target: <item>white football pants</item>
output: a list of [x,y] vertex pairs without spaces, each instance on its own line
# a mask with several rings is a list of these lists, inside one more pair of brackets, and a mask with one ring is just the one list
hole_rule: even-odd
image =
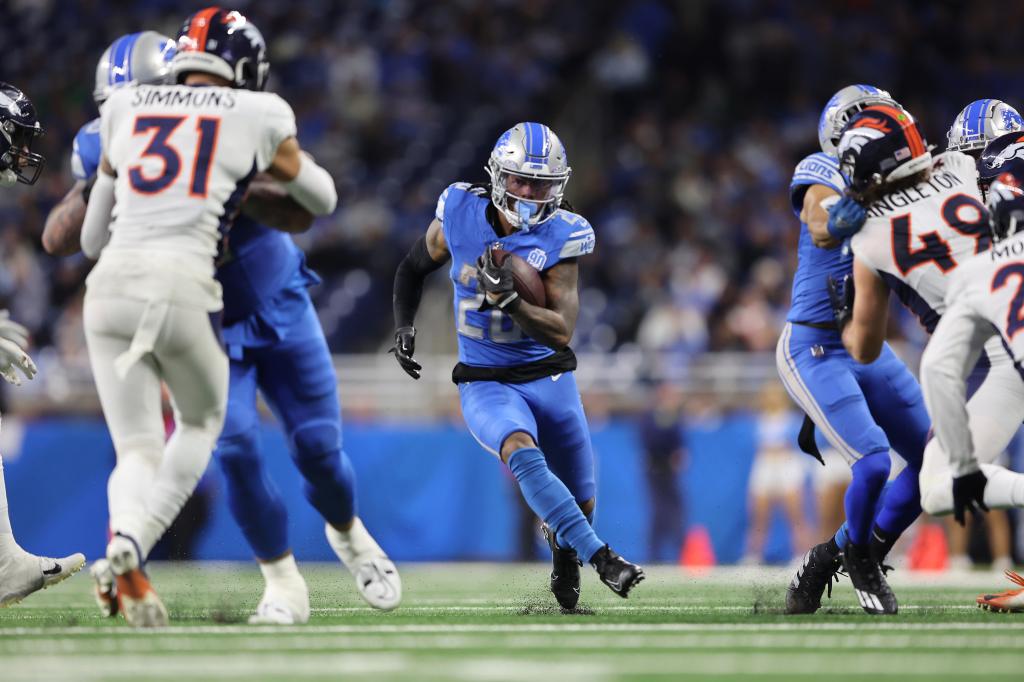
[[[227,399],[229,363],[205,309],[163,301],[145,301],[107,295],[90,295],[87,290],[84,309],[84,324],[90,360],[102,408],[116,450],[117,462],[107,484],[111,532],[127,534],[138,543],[143,560],[170,525],[193,492],[208,463],[223,424]],[[161,407],[161,381],[169,390],[175,418],[175,431],[167,442]]]
[[[1024,382],[998,337],[988,336],[984,348],[991,364],[990,368],[981,385],[966,403],[969,436],[974,455],[987,479],[983,500],[989,508],[1024,507],[1024,475],[995,464],[1024,420]],[[922,359],[922,388],[935,431],[956,423],[958,431],[963,428],[956,417],[957,401],[957,391],[962,401],[964,383],[981,349],[976,344],[966,363],[959,363],[955,358],[976,342],[970,338],[972,329],[966,324],[961,331],[955,310],[951,308],[943,317]],[[950,457],[936,436],[930,440],[925,449],[922,469],[919,478],[922,509],[933,516],[953,513],[952,472]],[[961,383],[958,391],[938,381],[947,377],[955,378]],[[931,370],[936,367],[944,371],[937,377]]]

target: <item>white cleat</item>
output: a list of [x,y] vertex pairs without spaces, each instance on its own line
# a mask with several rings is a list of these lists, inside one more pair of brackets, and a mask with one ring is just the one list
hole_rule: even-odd
[[0,607],[6,607],[17,603],[38,590],[44,589],[61,582],[80,570],[85,564],[84,554],[77,553],[61,558],[40,557],[23,551],[18,557],[0,559]]
[[368,532],[358,516],[349,531],[342,533],[327,523],[325,529],[329,543],[343,564],[353,574],[359,594],[369,605],[380,610],[389,611],[399,606],[402,596],[402,583],[396,567]]
[[116,535],[107,546],[107,559],[110,569],[115,576],[117,598],[120,612],[128,624],[137,628],[156,628],[168,626],[169,621],[168,612],[146,576],[140,567],[141,561],[136,544],[128,536]]
[[402,587],[400,577],[394,564],[385,556],[370,556],[364,560],[357,558],[355,564],[356,568],[353,572],[358,590],[363,599],[374,608],[386,611],[392,610],[400,605],[402,594]]
[[119,608],[117,596],[116,577],[111,568],[108,560],[104,558],[94,562],[90,568],[90,574],[94,581],[93,590],[94,598],[101,613],[106,617],[113,617],[118,614]]

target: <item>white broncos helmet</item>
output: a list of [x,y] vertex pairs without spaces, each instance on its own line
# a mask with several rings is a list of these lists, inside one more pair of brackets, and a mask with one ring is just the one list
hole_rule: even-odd
[[982,151],[990,141],[1007,133],[1024,130],[1024,121],[1016,109],[1002,101],[995,99],[981,99],[970,103],[958,114],[947,134],[947,150],[969,153]]
[[[492,183],[491,197],[494,206],[506,217],[514,229],[527,230],[550,219],[559,208],[571,172],[563,144],[551,129],[542,124],[533,122],[522,122],[503,133],[497,141],[492,151],[486,168]],[[541,195],[524,199],[508,192],[508,176],[517,176],[537,185]]]
[[853,115],[870,105],[885,104],[902,108],[887,91],[870,85],[857,84],[844,87],[832,96],[821,113],[818,126],[818,136],[821,149],[827,154],[835,157],[842,131]]
[[124,35],[117,39],[106,49],[97,65],[93,96],[97,105],[102,104],[109,96],[113,89],[127,85],[167,83],[170,78],[170,62],[175,53],[175,41],[152,30]]

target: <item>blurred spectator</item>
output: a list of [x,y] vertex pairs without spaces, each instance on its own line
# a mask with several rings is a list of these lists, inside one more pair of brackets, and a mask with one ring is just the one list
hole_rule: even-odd
[[682,394],[669,383],[661,383],[652,389],[649,405],[640,416],[638,431],[645,458],[647,484],[651,499],[651,509],[648,539],[650,556],[654,561],[672,563],[677,560],[683,539],[684,524],[684,506],[680,488],[680,473],[684,464],[685,448],[682,435],[683,429]]
[[764,559],[763,553],[774,509],[780,507],[785,516],[792,536],[792,545],[799,547],[809,546],[812,535],[803,508],[803,491],[806,481],[805,456],[794,448],[803,417],[793,409],[787,395],[779,383],[769,383],[760,396],[760,413],[757,425],[757,447],[749,485],[751,509],[749,534],[744,564],[760,564]]
[[[786,191],[795,162],[816,148],[816,118],[832,92],[851,82],[878,82],[918,115],[929,140],[940,143],[954,114],[971,99],[996,96],[1019,106],[1024,58],[1002,28],[1024,18],[1024,6],[934,5],[825,2],[810,5],[740,0],[594,0],[582,11],[552,0],[465,0],[458,3],[295,0],[286,4],[240,0],[236,5],[264,30],[272,65],[271,86],[295,108],[302,144],[332,171],[339,188],[341,209],[297,239],[325,280],[314,293],[331,346],[335,352],[374,352],[390,341],[390,285],[396,263],[429,222],[437,196],[453,180],[483,180],[482,165],[495,138],[519,119],[543,120],[565,140],[574,171],[567,195],[597,229],[598,251],[581,265],[583,305],[574,345],[582,350],[613,351],[623,347],[668,352],[683,366],[706,350],[770,351],[788,303],[798,232]],[[188,9],[168,0],[89,0],[77,3],[19,1],[0,4],[0,41],[19,47],[5,56],[5,77],[32,95],[47,132],[40,145],[49,163],[42,183],[0,196],[0,256],[8,269],[0,279],[0,293],[43,344],[53,343],[59,308],[73,298],[87,269],[80,260],[65,265],[41,254],[38,239],[43,216],[72,183],[67,169],[72,138],[80,125],[97,115],[91,96],[95,63],[107,44],[122,33],[149,28],[174,35]],[[916,323],[900,312],[893,328],[918,346],[925,341]],[[423,326],[449,327],[448,310],[424,311]],[[430,286],[447,286],[440,276]]]

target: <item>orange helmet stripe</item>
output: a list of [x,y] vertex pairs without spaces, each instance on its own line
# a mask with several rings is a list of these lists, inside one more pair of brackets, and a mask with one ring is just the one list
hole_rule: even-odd
[[210,22],[214,15],[222,9],[217,6],[212,6],[199,11],[193,16],[187,36],[194,41],[197,51],[205,51],[206,38],[208,34]]
[[912,159],[924,154],[927,150],[926,146],[918,128],[912,117],[904,111],[898,109],[890,105],[873,105],[866,108],[862,111],[873,110],[890,115],[901,127],[904,131],[911,151]]

